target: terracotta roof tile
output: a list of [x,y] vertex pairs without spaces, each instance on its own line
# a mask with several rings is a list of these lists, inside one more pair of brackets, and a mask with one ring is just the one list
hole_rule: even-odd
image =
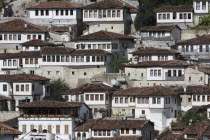
[[52,101],[48,100],[44,100],[42,101],[36,101],[24,104],[18,106],[18,108],[76,108],[80,107],[84,104],[86,103],[82,102],[64,102]]
[[13,128],[17,129],[18,127],[18,117],[14,118],[3,122],[5,124]]
[[168,49],[164,49],[150,48],[144,48],[140,49],[131,53],[131,54],[135,55],[146,54],[180,54],[180,53],[174,50]]
[[175,92],[179,93],[188,94],[210,94],[210,87],[206,86],[189,86],[185,88],[187,89],[186,90],[185,92],[183,87],[175,87],[173,88]]
[[128,64],[124,66],[127,67],[149,67],[153,66],[168,67],[179,67],[177,66],[183,67],[190,66],[186,63],[188,62],[176,60],[171,60],[169,61],[145,61],[141,62],[138,64]]
[[100,83],[86,83],[88,84],[84,84],[76,88],[65,91],[63,94],[68,94],[66,95],[71,94],[80,94],[87,91],[109,91],[113,92],[111,91],[116,91],[116,89],[110,86]]
[[74,56],[80,55],[78,56],[85,55],[110,55],[111,53],[107,51],[99,49],[93,49],[91,50],[76,50],[71,53],[71,55],[76,55]]
[[74,51],[76,49],[64,47],[44,47],[43,49],[42,47],[41,53],[43,54],[58,53],[70,53]]
[[6,81],[10,82],[17,81],[47,81],[51,79],[49,79],[41,76],[29,74],[16,74],[14,75],[0,75],[0,81]]
[[175,95],[179,95],[176,92],[169,88],[160,86],[156,86],[152,87],[136,87],[123,90],[117,91],[112,94],[117,95],[129,95],[133,96],[137,95],[150,96],[162,96],[173,95],[171,96]]
[[22,133],[16,129],[13,128],[3,123],[0,123],[0,135],[19,135]]
[[0,32],[43,32],[43,33],[48,31],[42,27],[41,27],[37,25],[32,24],[21,19],[16,19],[14,20],[2,23],[0,23]]
[[168,6],[162,7],[158,9],[154,10],[157,12],[193,12],[193,6],[191,5],[181,5],[179,6]]
[[50,2],[45,2],[35,6],[28,8],[26,9],[73,9],[80,8],[81,6],[77,4],[68,2],[66,1],[52,1]]
[[174,25],[170,25],[172,26],[149,26],[141,28],[140,31],[142,32],[147,31],[145,32],[154,31],[164,31],[169,32],[173,30],[173,29],[177,27],[178,28],[181,30],[179,27],[180,26]]
[[90,34],[74,38],[73,41],[88,40],[106,40],[121,39],[125,39],[134,40],[135,38],[131,36],[121,34],[110,32],[104,31],[100,31],[98,32],[97,32]]
[[99,120],[93,120],[91,121],[78,126],[73,130],[75,131],[89,131],[89,129],[93,127]]
[[20,58],[25,58],[25,57],[29,58],[33,57],[34,58],[41,57],[41,55],[40,51],[21,51],[23,52],[15,53],[1,53],[0,55],[0,59],[5,59]]
[[210,105],[209,103],[209,105],[195,106],[193,106],[190,110],[189,108],[188,112],[192,112],[196,113],[206,111],[208,107],[209,109]]
[[108,9],[115,8],[115,9],[119,8],[121,9],[126,8],[130,9],[130,12],[134,12],[136,13],[138,12],[137,8],[134,7],[129,4],[124,2],[120,0],[102,0],[102,1],[91,4],[83,7],[83,9]]
[[0,101],[13,101],[15,99],[7,97],[0,95]]
[[54,43],[42,40],[32,40],[25,42],[20,45],[24,46],[51,46],[56,45]]
[[196,44],[194,45],[199,44],[210,44],[210,35],[201,35],[203,36],[198,36],[198,37],[186,40],[180,41],[177,42],[177,45],[188,44]]

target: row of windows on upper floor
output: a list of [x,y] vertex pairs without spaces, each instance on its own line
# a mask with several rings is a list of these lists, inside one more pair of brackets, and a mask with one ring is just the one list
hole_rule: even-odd
[[[131,103],[135,103],[137,99],[137,104],[148,104],[149,102],[149,97],[139,97],[133,98],[135,97],[128,97],[130,98],[126,97],[115,97],[114,100],[115,104],[119,104],[128,103],[128,98],[130,102]],[[154,98],[151,99],[155,101],[151,101],[154,103],[152,104],[160,104],[160,98],[155,99],[157,98],[152,99]],[[166,97],[165,100],[165,104],[169,104],[171,103],[171,99],[170,97]],[[177,99],[175,98],[174,102],[175,104],[177,103]]]
[[179,15],[178,17],[176,12],[174,12],[173,14],[173,18],[172,15],[169,13],[159,13],[158,15],[158,19],[161,20],[168,20],[175,19],[173,20],[182,19],[192,19],[192,13],[179,13]]
[[121,10],[85,10],[84,13],[84,18],[116,18],[116,17],[118,18],[122,16],[121,14]]
[[[73,13],[73,10],[72,9],[70,10],[65,10],[59,9],[61,10],[56,10],[56,16],[67,16],[71,15],[72,17]],[[35,10],[35,16],[49,16],[49,10]]]
[[[17,84],[16,86],[16,90],[14,91],[19,92],[21,91],[22,92],[26,91],[24,92],[29,92],[29,84],[20,84],[22,85]],[[7,84],[3,84],[3,91],[6,92],[8,91],[8,85]],[[32,86],[32,91],[34,91],[34,83]]]
[[[8,41],[9,40],[10,41],[15,40],[13,41],[20,40],[21,40],[22,36],[21,38],[21,34],[0,34],[0,41]],[[38,35],[32,34],[34,35],[28,34],[27,37],[28,40],[33,40],[31,39],[35,40],[38,39],[42,39],[42,35]]]
[[[85,100],[88,101],[104,101],[104,95],[103,94],[86,94],[85,96]],[[106,97],[107,102],[109,98],[108,95],[105,95]]]
[[[160,32],[141,32],[141,36],[144,37],[150,37],[159,38],[163,37],[161,38],[165,37],[166,37],[166,32],[162,31],[158,31]],[[170,33],[169,34],[170,36]]]
[[[140,62],[145,61],[152,61],[152,56],[140,56],[138,57]],[[158,57],[158,61],[167,61],[168,60],[168,56],[167,55],[164,55],[160,56],[156,56]]]
[[203,95],[193,95],[193,101],[198,102],[202,101],[203,102],[207,102],[205,101],[210,102],[210,96],[208,95],[209,96]]
[[193,45],[185,45],[187,46],[183,46],[179,47],[179,51],[182,52],[210,52],[210,46],[208,45],[199,45],[198,48],[195,49]]
[[[168,70],[168,75],[166,76],[171,77],[179,77],[184,76],[182,74],[182,70]],[[161,77],[162,73],[161,71],[163,70],[157,69],[151,69],[150,72],[150,77]]]
[[[56,129],[55,133],[57,134],[61,134],[60,131],[61,133],[61,129],[60,125],[55,125],[55,127],[51,126],[53,125],[49,125],[47,126],[48,130],[47,128],[48,133],[52,133],[52,129],[55,128]],[[63,126],[64,134],[69,134],[69,125],[65,125]],[[27,131],[27,126],[29,125],[22,125],[22,133],[25,134],[29,131]],[[38,131],[39,133],[43,133],[43,125],[38,125],[37,128],[38,126]],[[35,125],[30,125],[30,131],[34,130],[35,129]]]
[[[118,44],[114,43],[112,44],[77,44],[76,47],[78,49],[118,49]],[[123,45],[121,46],[124,46],[124,42]]]
[[[207,9],[207,5],[206,2],[205,2],[200,1],[195,3],[196,5],[196,10],[206,10]],[[208,9],[210,9],[210,2],[208,2]]]

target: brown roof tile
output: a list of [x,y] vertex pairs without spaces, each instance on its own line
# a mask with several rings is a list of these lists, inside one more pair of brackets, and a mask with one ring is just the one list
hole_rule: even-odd
[[93,120],[91,121],[78,126],[73,130],[75,131],[89,131],[89,129],[93,127],[99,120]]
[[80,102],[64,102],[52,101],[48,100],[44,100],[42,101],[36,101],[24,104],[18,106],[18,108],[76,108],[80,107],[84,104],[86,103]]
[[160,86],[155,86],[153,87],[136,87],[127,89],[114,92],[114,95],[132,95],[130,96],[134,95],[133,96],[137,95],[148,96],[162,96],[173,95],[171,96],[175,95],[179,95],[176,92],[169,88]]
[[0,123],[0,135],[19,135],[22,133],[16,129],[13,128],[3,123]]
[[209,105],[195,106],[193,106],[190,110],[189,108],[188,112],[192,112],[196,113],[206,111],[208,107],[209,109],[210,105],[209,103]]
[[85,55],[110,55],[111,53],[107,51],[99,49],[93,49],[91,50],[76,50],[71,53],[71,55],[73,55],[77,56],[78,54],[78,56]]
[[47,32],[47,30],[42,27],[41,27],[37,25],[32,24],[21,19],[16,19],[14,20],[2,23],[0,23],[0,32]]
[[58,53],[70,53],[74,51],[76,49],[64,47],[44,47],[43,49],[42,47],[41,53],[43,54]]
[[180,54],[180,53],[174,50],[168,49],[164,49],[150,48],[144,48],[140,49],[131,53],[131,54],[135,55],[146,54]]
[[88,40],[106,40],[121,39],[125,39],[134,40],[135,38],[131,36],[121,34],[110,32],[104,31],[100,31],[98,32],[97,32],[90,34],[74,38],[73,41]]
[[0,101],[13,101],[15,99],[7,97],[0,95]]
[[104,138],[90,138],[86,140],[142,140],[142,136],[116,136],[118,137]]
[[175,87],[173,88],[175,92],[179,93],[188,94],[210,94],[210,87],[206,86],[189,86],[185,88],[187,89],[186,90],[185,92],[183,87]]
[[15,53],[1,53],[0,55],[0,59],[4,59],[19,58],[25,58],[25,57],[29,58],[34,57],[32,58],[36,57],[34,58],[41,57],[41,52],[39,51],[21,51],[23,52]]
[[181,66],[179,67],[184,67],[188,66],[187,62],[183,61],[175,60],[172,60],[168,61],[145,61],[141,62],[138,64],[128,64],[124,66],[127,67],[153,67],[157,66],[164,67],[176,67]]
[[42,40],[32,40],[25,42],[20,45],[24,46],[51,46],[56,45],[54,43]]
[[71,94],[78,94],[88,91],[116,91],[116,89],[107,85],[100,83],[86,83],[88,84],[84,84],[76,88],[65,91],[63,94],[68,94],[66,95]]
[[179,26],[175,25],[170,25],[172,26],[149,26],[141,28],[140,32],[141,31],[142,32],[147,31],[145,32],[154,31],[164,31],[169,32],[173,30],[173,29],[177,27],[178,28],[181,30]]
[[162,7],[158,9],[154,10],[157,12],[193,12],[193,6],[191,5],[181,5],[179,6],[168,6]]
[[26,9],[73,9],[80,8],[81,6],[77,4],[68,2],[66,1],[50,1],[52,2],[48,2],[42,3],[38,5],[28,8]]
[[119,8],[121,9],[126,8],[130,9],[130,13],[131,12],[137,13],[138,12],[137,8],[134,7],[129,4],[124,2],[120,0],[102,0],[102,1],[91,4],[83,7],[83,9],[108,9],[115,8],[115,9]]
[[17,130],[18,126],[18,117],[14,118],[3,122],[5,124],[13,128],[16,128]]
[[177,42],[177,45],[188,44],[210,44],[210,35],[201,35],[203,36],[198,36],[198,37],[186,40],[180,41]]
[[51,79],[49,79],[41,76],[29,74],[16,74],[14,75],[1,75],[0,77],[0,81],[4,81],[11,82],[16,81],[14,82],[19,81],[47,81]]

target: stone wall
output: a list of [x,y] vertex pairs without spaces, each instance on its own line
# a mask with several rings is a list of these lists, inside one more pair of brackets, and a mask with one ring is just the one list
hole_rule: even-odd
[[206,34],[210,34],[210,30],[203,30],[199,29],[201,30],[195,29],[190,29],[188,30],[182,30],[181,39],[181,40],[185,40],[195,38],[198,36],[200,36]]
[[16,117],[20,116],[20,112],[18,111],[1,111],[0,114],[0,122],[9,120],[10,119],[16,118]]

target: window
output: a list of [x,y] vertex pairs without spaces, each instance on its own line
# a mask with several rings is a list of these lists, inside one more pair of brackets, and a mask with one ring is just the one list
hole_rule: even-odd
[[133,134],[136,134],[136,128],[133,128]]
[[52,133],[52,126],[50,125],[48,125],[48,133]]
[[89,95],[87,95],[85,96],[87,101],[89,101]]
[[63,14],[64,16],[64,11],[63,10],[60,11],[62,16]]
[[128,98],[126,96],[125,101],[125,103],[128,103]]
[[26,91],[29,91],[29,85],[27,83],[26,87]]
[[38,64],[38,58],[35,58],[35,64]]
[[22,131],[25,135],[26,131],[26,125],[22,125]]
[[200,1],[198,2],[196,2],[196,10],[200,10]]
[[99,130],[98,133],[99,136],[102,136],[102,130]]
[[107,13],[107,17],[111,17],[111,10],[108,10]]
[[18,93],[19,89],[19,85],[16,85],[16,90]]
[[94,136],[97,136],[97,132],[98,131],[94,130]]
[[181,77],[182,75],[182,70],[178,70],[178,76]]
[[120,98],[120,102],[122,105],[123,101],[123,98]]
[[84,11],[84,18],[88,18],[88,11]]
[[12,66],[12,61],[10,60],[8,60],[8,66]]
[[142,114],[145,114],[145,110],[142,110]]
[[92,56],[92,62],[95,62],[95,56]]
[[103,136],[106,136],[106,130],[103,130]]
[[17,40],[17,35],[13,35],[13,40]]
[[21,35],[18,35],[18,40],[21,40]]
[[44,10],[41,10],[41,16],[44,16]]
[[46,63],[46,56],[44,56],[42,58],[44,63],[45,61]]
[[161,75],[161,70],[158,70],[158,77],[162,76]]
[[35,73],[34,70],[30,70],[30,74],[34,74]]
[[210,96],[207,96],[207,100],[209,103],[210,99]]
[[60,56],[56,56],[56,62],[60,62]]
[[36,35],[33,35],[33,40],[36,40]]
[[47,56],[47,62],[50,62],[51,58],[50,60],[50,56]]
[[3,40],[3,36],[1,34],[0,36],[0,40]]
[[180,15],[180,19],[183,19],[181,12],[179,15]]
[[110,130],[107,130],[107,136],[110,136]]
[[167,14],[167,19],[170,19],[170,14]]
[[21,85],[21,91],[24,91],[24,85]]
[[67,54],[66,58],[66,62],[69,62],[69,56]]
[[121,128],[121,134],[124,134],[124,128]]
[[34,125],[30,125],[30,131],[34,130]]
[[60,125],[56,125],[56,134],[60,134]]
[[40,35],[38,35],[38,39],[41,40],[42,36]]
[[47,71],[48,75],[50,75],[51,71]]
[[188,13],[188,19],[191,19],[191,13]]
[[30,64],[33,64],[33,58],[30,58]]
[[157,104],[160,104],[161,103],[160,98],[157,98]]
[[173,70],[173,77],[176,77],[176,70]]
[[205,96],[203,94],[202,98],[202,102],[205,102]]
[[209,47],[210,46],[206,45],[206,52],[209,52]]
[[156,98],[152,98],[152,104],[156,104]]
[[168,70],[168,77],[171,77],[171,70]]
[[104,99],[104,95],[100,95],[100,101],[103,101]]
[[73,10],[71,8],[70,13],[70,15],[73,15]]
[[150,70],[150,76],[153,77],[153,70]]
[[129,134],[129,128],[126,128],[126,134]]
[[7,35],[4,35],[4,40],[7,40]]
[[176,12],[174,12],[173,15],[173,19],[176,19]]
[[116,17],[116,11],[114,10],[112,10],[112,17]]
[[197,96],[197,101],[200,101],[200,95]]
[[93,11],[91,9],[89,12],[89,18],[93,18]]
[[59,13],[59,10],[56,10],[56,14],[58,17]]
[[199,47],[199,52],[203,52],[203,48],[201,44]]
[[39,133],[42,133],[42,125],[39,125],[38,128]]
[[61,62],[64,62],[65,58],[64,56],[61,56]]
[[204,0],[202,3],[202,10],[206,10],[206,2]]
[[44,11],[46,12],[46,16],[49,16],[49,10]]
[[95,100],[98,101],[99,99],[99,95],[95,95]]
[[13,60],[13,66],[17,66],[17,61],[15,60]]
[[119,10],[117,10],[117,17],[120,17],[121,15],[121,11]]
[[189,81],[191,81],[191,77],[189,77]]
[[7,85],[5,83],[3,86],[3,91],[7,91]]
[[65,15],[67,16],[69,14],[67,9],[66,11],[65,9]]
[[9,40],[12,40],[12,35],[9,35]]
[[63,126],[65,127],[65,134],[69,134],[69,126],[67,125]]
[[76,72],[72,71],[72,75],[76,74],[74,73]]
[[31,40],[31,35],[27,35],[27,40]]
[[35,10],[35,16],[38,16],[39,15],[39,11],[37,10]]
[[193,101],[196,101],[196,97],[197,96],[193,95]]
[[91,101],[94,101],[94,95],[90,95],[91,99]]

